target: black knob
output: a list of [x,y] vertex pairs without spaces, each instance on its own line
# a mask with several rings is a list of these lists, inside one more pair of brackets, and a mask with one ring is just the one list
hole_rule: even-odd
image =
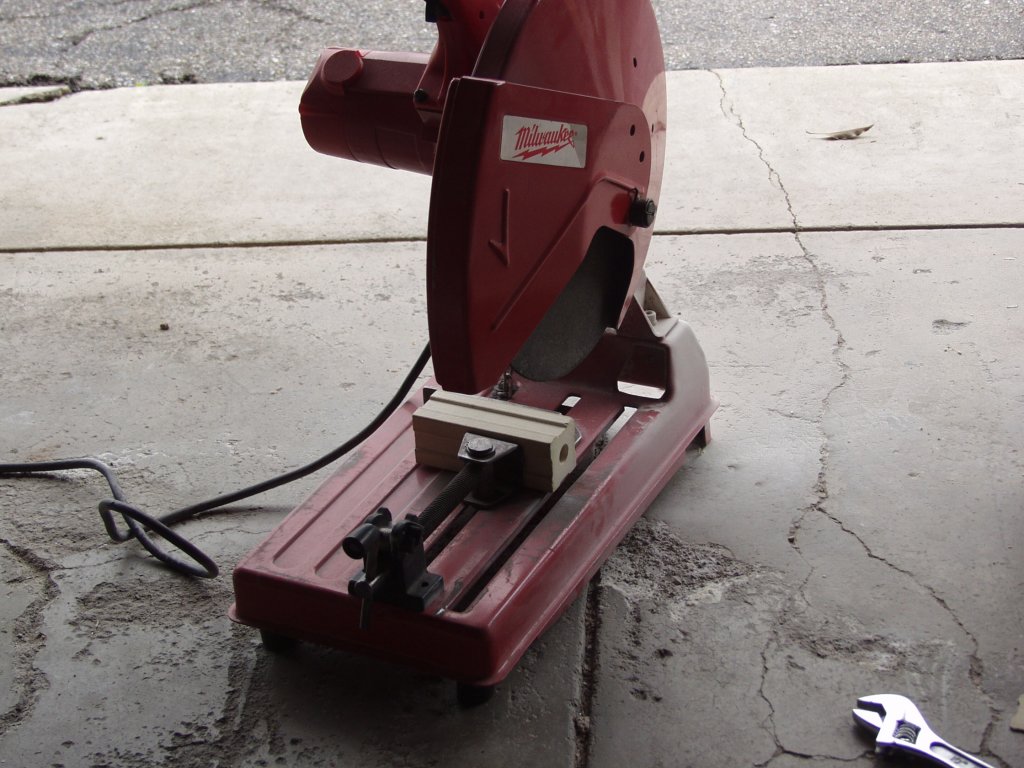
[[381,530],[377,527],[370,523],[363,523],[343,539],[342,546],[346,554],[353,559],[360,560],[366,557],[368,552],[377,548],[381,537]]
[[629,214],[629,223],[638,227],[647,228],[653,225],[657,210],[657,205],[653,200],[641,197],[637,197],[630,205]]

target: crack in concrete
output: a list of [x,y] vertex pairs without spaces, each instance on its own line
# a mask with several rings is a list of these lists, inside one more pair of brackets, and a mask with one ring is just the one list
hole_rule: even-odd
[[[720,108],[724,116],[736,124],[745,139],[757,149],[759,159],[767,169],[769,182],[782,193],[792,224],[792,234],[804,260],[811,271],[819,298],[819,313],[836,338],[830,354],[839,372],[839,379],[822,398],[817,421],[822,433],[822,443],[819,454],[819,470],[814,489],[816,500],[802,510],[800,515],[791,525],[787,537],[789,543],[808,567],[808,573],[799,587],[800,597],[807,602],[804,591],[815,569],[803,554],[798,540],[801,527],[808,514],[815,512],[825,517],[846,534],[854,538],[870,559],[876,560],[904,576],[933,599],[952,619],[970,643],[969,676],[972,684],[984,698],[989,698],[983,687],[984,667],[979,655],[979,644],[977,638],[964,624],[944,598],[932,587],[919,581],[912,572],[875,553],[859,535],[826,509],[830,494],[828,483],[831,453],[829,439],[823,425],[824,418],[830,412],[832,396],[848,384],[852,376],[850,367],[842,358],[847,343],[830,309],[825,276],[814,256],[801,237],[802,229],[790,195],[778,171],[772,166],[762,145],[752,136],[729,98],[723,77],[718,71],[710,70],[717,79],[721,93]],[[997,714],[991,702],[989,706],[993,721]],[[762,698],[770,704],[762,691]]]
[[[980,747],[980,752],[985,755],[987,759],[994,760],[999,764],[999,768],[1011,768],[1011,764],[1005,760],[997,753],[991,750],[987,745],[990,738],[995,732],[997,721],[996,717],[992,716],[982,736]],[[989,711],[995,711],[991,706]]]
[[578,711],[574,718],[575,750],[573,768],[588,768],[590,760],[590,752],[593,739],[592,719],[593,703],[595,698],[599,665],[599,638],[601,626],[601,574],[599,570],[587,587],[584,620],[584,650],[580,676]]
[[787,412],[777,408],[766,408],[767,412],[775,414],[783,418],[802,422],[810,424],[817,424],[819,420],[797,414],[791,411]]
[[203,531],[192,536],[190,540],[194,543],[200,541],[208,539],[212,539],[216,540],[228,534],[239,534],[255,536],[264,536],[268,534],[269,530],[266,526],[255,529],[246,528],[240,525],[233,525],[231,526],[219,527],[214,530]]
[[[980,753],[985,755],[988,760],[993,760],[998,763],[999,768],[1012,768],[1011,763],[988,746],[989,739],[996,733],[997,719],[993,714],[983,734],[981,742],[979,747]],[[994,712],[994,708],[990,706],[990,711]]]
[[765,149],[748,131],[746,125],[729,98],[724,79],[720,72],[709,70],[717,80],[721,94],[719,106],[723,115],[737,126],[745,140],[756,149],[760,160],[767,170],[769,183],[778,189],[782,195],[791,221],[794,240],[800,250],[802,259],[810,269],[819,299],[819,313],[835,337],[831,352],[832,358],[839,371],[839,379],[822,398],[816,422],[822,433],[822,444],[819,454],[819,470],[814,489],[816,501],[802,510],[800,516],[791,524],[787,539],[800,557],[808,566],[809,572],[800,586],[801,594],[815,569],[804,556],[797,542],[800,528],[808,513],[816,511],[826,514],[823,507],[830,494],[827,483],[830,453],[828,436],[821,425],[831,406],[831,399],[836,392],[847,384],[851,376],[849,365],[842,359],[842,353],[846,346],[846,341],[830,310],[826,285],[823,272],[801,237],[802,230],[789,193],[780,175],[768,160]]
[[856,762],[865,756],[873,753],[872,749],[867,750],[863,753],[852,757],[846,757],[829,754],[816,754],[800,752],[789,748],[784,745],[778,736],[775,721],[775,707],[765,690],[769,668],[769,652],[774,643],[777,647],[779,643],[777,632],[773,632],[766,641],[761,651],[762,672],[758,691],[758,695],[768,708],[768,715],[761,721],[761,725],[771,737],[775,745],[775,751],[768,759],[760,763],[755,764],[753,768],[767,768],[776,760],[782,757],[793,757],[801,760],[851,763]]
[[[821,400],[818,419],[822,434],[822,443],[819,455],[819,470],[814,489],[816,500],[802,510],[800,516],[792,523],[788,533],[788,542],[810,569],[799,587],[800,598],[809,603],[804,591],[815,569],[803,554],[798,541],[800,529],[808,514],[815,512],[825,517],[846,534],[854,538],[869,558],[878,561],[909,579],[913,584],[926,593],[948,614],[970,643],[969,679],[980,695],[989,702],[990,723],[995,721],[999,714],[983,686],[984,666],[979,654],[980,646],[976,637],[966,626],[946,600],[932,587],[922,582],[909,570],[901,567],[874,552],[863,538],[826,509],[830,494],[828,483],[830,463],[830,447],[828,435],[824,432],[823,422],[830,409],[833,395],[851,380],[851,367],[841,358],[847,343],[829,306],[825,276],[814,256],[801,237],[802,229],[790,195],[780,175],[771,164],[762,145],[752,136],[729,98],[723,77],[716,70],[709,70],[717,79],[721,93],[720,108],[724,116],[736,124],[745,139],[756,148],[760,160],[767,169],[769,182],[779,190],[783,196],[792,224],[793,237],[814,278],[819,298],[819,310],[821,316],[835,337],[831,352],[832,358],[839,371],[839,381],[832,386]],[[981,745],[982,751],[989,754],[985,746],[991,732],[991,727],[985,733]]]
[[771,737],[775,745],[775,751],[766,761],[755,764],[754,768],[766,768],[779,758],[784,756],[793,757],[803,760],[824,760],[840,762],[855,762],[865,755],[858,755],[851,758],[838,756],[830,754],[815,754],[800,752],[789,748],[784,745],[778,735],[775,720],[776,711],[773,703],[765,691],[769,669],[769,652],[773,645],[779,646],[778,633],[773,631],[766,641],[760,653],[762,668],[761,677],[758,689],[758,696],[766,705],[768,713],[760,724]]
[[787,751],[782,751],[772,757],[764,763],[758,764],[753,768],[766,768],[779,758],[784,757],[793,757],[805,761],[811,762],[844,763],[856,763],[867,757],[871,757],[874,753],[873,749],[869,749],[860,754],[850,757],[843,757],[831,755],[806,754],[797,752]]
[[[124,553],[120,551],[106,559],[92,561],[75,565],[62,564],[60,565],[54,565],[52,571],[58,573],[64,573],[99,568],[118,562],[124,559]],[[71,557],[84,556],[92,556],[96,549],[92,549],[76,553]]]
[[30,603],[14,623],[14,637],[17,648],[13,662],[16,678],[15,687],[20,688],[16,702],[12,708],[0,715],[0,737],[32,715],[42,691],[50,686],[49,680],[45,674],[34,666],[34,658],[46,641],[41,631],[45,608],[59,595],[59,589],[52,576],[53,564],[41,557],[32,550],[0,537],[0,543],[10,554],[44,580],[42,594]]
[[994,755],[987,747],[987,742],[993,731],[992,727],[998,719],[1000,713],[984,687],[984,664],[980,656],[980,644],[973,632],[965,625],[956,612],[935,588],[919,580],[913,572],[894,563],[873,551],[860,535],[846,526],[842,521],[819,505],[815,505],[816,509],[844,533],[850,536],[861,546],[868,558],[879,562],[910,580],[911,583],[924,592],[950,617],[969,642],[970,652],[968,663],[968,678],[978,693],[988,704],[990,720],[981,740],[980,749],[983,754]]
[[772,643],[777,641],[774,631],[768,638],[761,650],[760,656],[762,665],[761,676],[758,689],[758,695],[768,708],[768,714],[760,724],[770,735],[775,745],[775,751],[769,759],[763,763],[759,764],[756,768],[763,768],[785,751],[778,736],[775,721],[775,710],[774,705],[765,691],[769,671],[768,652]]
[[800,230],[787,192],[779,175],[767,160],[764,149],[759,142],[749,134],[741,116],[736,111],[728,95],[724,80],[720,72],[713,70],[708,70],[717,80],[721,95],[719,107],[724,117],[734,123],[739,129],[744,139],[756,148],[760,160],[767,170],[769,183],[777,188],[783,193],[795,230]]

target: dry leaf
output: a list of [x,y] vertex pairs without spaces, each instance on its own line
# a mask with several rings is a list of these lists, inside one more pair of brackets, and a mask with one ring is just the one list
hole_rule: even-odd
[[1010,728],[1017,731],[1024,731],[1024,695],[1019,697],[1019,707],[1016,713],[1013,717],[1010,724]]
[[869,130],[873,124],[867,126],[835,132],[825,133],[821,133],[806,131],[809,135],[819,136],[824,140],[846,140],[855,139]]

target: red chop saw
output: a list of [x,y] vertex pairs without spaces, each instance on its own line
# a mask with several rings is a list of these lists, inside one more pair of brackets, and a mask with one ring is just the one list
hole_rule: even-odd
[[235,569],[232,619],[259,628],[269,649],[302,639],[396,662],[456,680],[463,703],[481,699],[506,677],[533,641],[566,609],[680,466],[690,444],[706,445],[713,409],[706,361],[689,325],[671,318],[643,272],[663,173],[666,117],[665,67],[655,16],[648,0],[426,0],[427,20],[437,24],[439,41],[431,55],[329,48],[321,55],[300,103],[304,135],[315,150],[334,156],[432,175],[426,267],[429,333],[435,380],[411,397]]

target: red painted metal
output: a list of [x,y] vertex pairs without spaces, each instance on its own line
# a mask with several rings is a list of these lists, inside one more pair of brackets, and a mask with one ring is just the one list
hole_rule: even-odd
[[[689,326],[666,318],[645,288],[643,265],[652,230],[629,224],[629,208],[636,198],[658,199],[664,155],[665,87],[660,41],[649,0],[505,0],[444,0],[451,18],[439,19],[439,45],[431,57],[331,49],[321,57],[300,105],[304,132],[313,147],[328,154],[433,174],[427,268],[431,344],[438,383],[448,389],[475,393],[493,385],[573,275],[598,231],[613,232],[630,260],[617,330],[608,330],[575,372],[543,384],[516,377],[514,402],[554,410],[571,396],[579,399],[569,412],[580,430],[578,471],[553,494],[524,490],[496,508],[477,511],[428,567],[444,578],[444,591],[421,613],[375,603],[369,628],[359,629],[360,601],[347,593],[348,582],[362,567],[342,552],[342,539],[369,514],[385,505],[397,518],[421,512],[453,475],[415,464],[411,416],[426,394],[415,395],[235,569],[233,619],[266,630],[404,663],[468,683],[487,686],[503,679],[537,636],[560,615],[684,461],[688,445],[705,442],[715,402],[710,395],[706,362]],[[507,148],[518,131],[547,133],[559,146],[532,144],[511,160]],[[577,154],[555,165],[529,162],[567,148]],[[645,385],[650,398],[623,391],[622,381]],[[609,425],[623,423],[609,440]]]
[[[580,265],[597,226],[611,227],[633,243],[632,277],[624,298],[640,286],[652,230],[628,224],[629,202],[637,196],[657,200],[661,186],[667,113],[662,49],[652,8],[645,0],[624,4],[619,0],[507,0],[498,10],[495,0],[446,2],[451,18],[438,20],[440,42],[431,56],[329,49],[320,58],[299,106],[307,141],[319,152],[389,167],[434,174],[428,242],[428,318],[436,376],[444,388],[471,393],[489,386],[506,368]],[[511,162],[500,158],[501,127],[505,114],[582,125],[589,129],[587,162],[584,169]],[[438,134],[442,108],[446,126]]]
[[501,7],[501,0],[446,0],[437,20],[439,41],[431,55],[328,48],[320,56],[301,99],[299,108],[303,130],[308,143],[319,152],[357,161],[428,174],[432,171],[435,145],[449,83],[456,78],[470,74],[488,32]]
[[[472,393],[491,385],[503,372],[579,267],[597,230],[606,226],[631,242],[634,274],[644,265],[639,230],[627,223],[631,200],[646,192],[651,168],[644,158],[650,157],[651,143],[644,113],[635,105],[475,78],[462,78],[452,87],[432,190],[427,256],[427,293],[432,355],[437,379],[446,389]],[[542,122],[587,125],[587,169],[507,162],[499,158],[502,118],[506,115],[525,115]]]
[[[599,225],[608,227],[628,238],[633,244],[632,276],[626,299],[640,286],[652,230],[628,224],[629,202],[638,196],[657,200],[661,185],[667,107],[662,49],[655,18],[649,3],[614,0],[564,0],[556,3],[533,0],[507,0],[481,51],[473,76],[452,83],[435,165],[428,243],[428,313],[435,372],[443,387],[465,392],[480,391],[502,373],[578,268]],[[499,156],[502,120],[507,114],[589,127],[586,167],[578,168],[508,162]]]
[[[524,491],[506,504],[478,512],[429,567],[444,578],[445,590],[423,614],[375,603],[369,629],[358,629],[360,601],[347,593],[347,583],[362,567],[341,551],[342,538],[369,514],[384,505],[398,517],[421,512],[452,475],[418,466],[414,460],[411,415],[424,399],[420,391],[234,570],[236,600],[231,618],[274,632],[406,664],[469,684],[490,685],[504,679],[533,641],[564,611],[685,459],[687,446],[707,440],[707,424],[716,405],[710,396],[705,359],[688,325],[677,323],[663,337],[631,338],[610,330],[587,363],[567,379],[542,383],[519,380],[515,402],[554,410],[572,394],[580,400],[570,411],[581,433],[578,455],[589,458],[610,424],[627,408],[637,408],[613,438],[566,488],[553,494]],[[661,400],[650,400],[617,391],[617,375],[639,356],[652,362],[646,377],[667,391]]]
[[366,52],[332,47],[321,55],[300,102],[301,123],[307,142],[319,152],[347,159],[429,174],[433,165],[437,128],[423,124],[412,95],[422,77],[428,62],[427,55]]
[[471,73],[486,38],[501,9],[502,0],[446,0],[438,10],[436,21],[439,38],[418,86],[416,102],[424,121],[431,124],[436,128],[440,123],[449,84],[454,79]]

